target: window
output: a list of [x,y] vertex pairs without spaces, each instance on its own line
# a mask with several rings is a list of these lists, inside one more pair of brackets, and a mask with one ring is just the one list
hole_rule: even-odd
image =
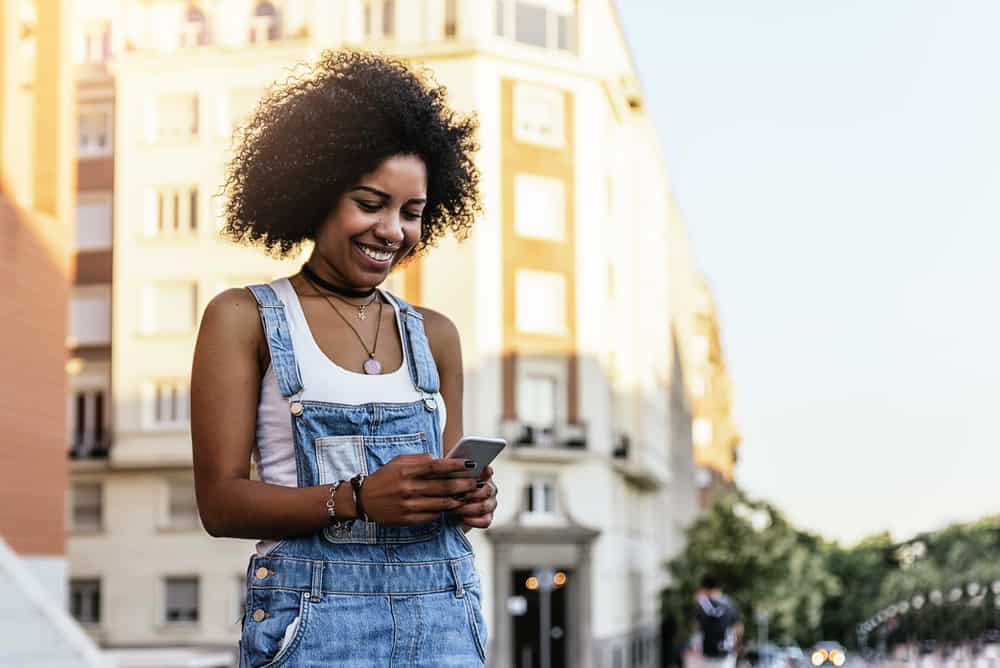
[[556,47],[561,50],[572,51],[575,47],[575,16],[568,14],[556,14]]
[[197,288],[194,282],[178,282],[149,285],[145,287],[143,295],[143,314],[142,331],[146,334],[171,334],[188,333],[194,330],[197,317]]
[[82,193],[78,195],[76,211],[75,239],[76,249],[80,251],[103,250],[110,249],[112,245],[112,193],[104,192],[102,193]]
[[111,56],[111,24],[105,20],[85,25],[80,33],[76,51],[76,62],[83,63],[100,64],[108,61]]
[[506,0],[496,0],[495,5],[495,23],[496,35],[503,38],[506,34],[505,10],[506,4]]
[[572,51],[576,49],[576,12],[575,3],[571,0],[496,0],[495,11],[496,34],[500,37],[510,37],[510,18],[513,18],[513,39],[520,43],[536,47]]
[[707,418],[696,418],[692,424],[692,438],[696,446],[706,446],[710,445],[713,437],[713,425]]
[[73,288],[69,314],[69,335],[67,343],[70,347],[85,345],[103,345],[111,342],[111,295],[109,286],[81,286]]
[[159,380],[146,383],[143,388],[144,422],[147,429],[168,429],[187,428],[189,415],[189,387],[186,381]]
[[696,334],[693,339],[693,355],[696,361],[701,363],[707,361],[709,358],[709,340],[704,334]]
[[458,10],[457,5],[458,0],[445,0],[445,5],[444,9],[445,13],[444,26],[444,35],[447,37],[455,37],[458,31],[457,20],[457,14]]
[[553,427],[557,417],[557,398],[558,382],[555,377],[543,375],[528,375],[520,380],[517,389],[518,416],[520,420],[532,426],[543,429]]
[[83,458],[100,454],[106,454],[105,401],[105,391],[101,389],[81,389],[72,394],[70,408],[70,423],[72,427],[71,444],[71,455]]
[[566,289],[564,276],[560,274],[529,270],[520,270],[516,272],[515,285],[516,315],[517,328],[522,332],[555,335],[565,334]]
[[555,486],[553,482],[548,480],[536,480],[529,483],[525,489],[525,509],[527,513],[537,515],[554,515],[557,511],[557,504]]
[[189,480],[169,480],[167,484],[168,498],[167,519],[169,528],[184,529],[198,528],[199,524],[199,519],[193,482]]
[[396,8],[394,0],[366,0],[363,6],[363,29],[365,37],[372,38],[391,38],[395,32],[395,20]]
[[391,37],[395,31],[395,0],[383,0],[382,5],[382,37]]
[[199,127],[199,106],[197,94],[189,93],[179,93],[161,96],[157,101],[156,118],[156,138],[161,141],[179,141],[195,139],[198,135]]
[[258,88],[237,89],[230,93],[228,100],[228,124],[227,133],[242,126],[249,121],[259,102],[264,95],[264,91]]
[[102,486],[98,483],[75,483],[72,489],[72,529],[76,532],[96,532],[101,531],[103,524]]
[[280,23],[278,13],[274,5],[270,2],[266,1],[261,1],[255,6],[254,15],[251,20],[251,25],[249,39],[250,43],[261,43],[276,40],[280,37]]
[[199,583],[197,578],[191,577],[167,577],[164,582],[165,601],[164,620],[169,623],[188,622],[197,622],[199,618]]
[[565,237],[564,223],[565,203],[565,192],[563,183],[559,180],[535,175],[519,174],[515,177],[515,231],[521,237],[558,241],[562,241]]
[[78,121],[78,158],[91,158],[108,156],[112,154],[113,120],[112,108],[106,104],[96,106],[82,106],[79,112]]
[[145,198],[144,232],[147,237],[163,237],[191,235],[197,231],[199,219],[199,195],[198,188],[194,186],[186,187],[168,187],[147,191]]
[[182,47],[193,47],[205,45],[209,43],[208,26],[204,12],[199,8],[195,6],[190,6],[185,13],[180,40]]
[[515,40],[522,43],[545,48],[547,42],[546,37],[547,11],[545,7],[525,2],[515,2]]
[[70,611],[73,617],[81,624],[96,624],[100,623],[101,605],[101,596],[100,581],[96,579],[71,579],[70,584]]
[[514,134],[517,141],[526,143],[537,144],[553,148],[561,148],[565,142],[564,119],[564,96],[561,90],[525,83],[517,83],[514,89]]

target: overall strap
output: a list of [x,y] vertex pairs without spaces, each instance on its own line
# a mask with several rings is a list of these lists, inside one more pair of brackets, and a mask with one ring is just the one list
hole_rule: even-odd
[[407,357],[411,378],[415,387],[425,394],[434,394],[440,391],[440,383],[436,364],[431,353],[430,346],[424,328],[423,315],[410,305],[394,295],[384,292],[386,296],[398,305],[404,338],[403,344],[407,347]]
[[303,387],[301,376],[294,352],[284,306],[271,286],[266,284],[256,284],[248,287],[257,302],[266,337],[272,365],[282,396],[290,397],[302,391]]

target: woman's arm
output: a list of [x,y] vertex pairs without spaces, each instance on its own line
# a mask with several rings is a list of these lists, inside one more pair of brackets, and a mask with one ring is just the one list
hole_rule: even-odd
[[[420,308],[432,354],[436,363],[440,379],[440,390],[447,409],[447,420],[443,440],[445,454],[458,443],[464,434],[463,421],[463,404],[464,382],[460,335],[454,323],[445,316],[433,310]],[[488,528],[491,523],[496,505],[495,487],[492,482],[492,468],[488,466],[480,480],[482,484],[464,496],[462,506],[452,511],[462,519],[466,530],[470,528]]]
[[[260,383],[267,360],[267,351],[256,303],[249,291],[234,288],[214,297],[203,315],[195,351],[191,387],[191,421],[194,469],[198,506],[203,524],[210,535],[241,538],[276,539],[312,533],[329,526],[326,504],[330,485],[301,488],[286,487],[250,480],[250,458],[255,436]],[[365,481],[362,499],[371,519],[388,524],[409,524],[430,520],[443,510],[451,510],[460,504],[450,496],[471,489],[469,480],[422,480],[420,476],[463,470],[463,463],[433,460],[428,456],[400,456]],[[338,517],[349,519],[356,517],[350,485],[342,485],[335,499]]]

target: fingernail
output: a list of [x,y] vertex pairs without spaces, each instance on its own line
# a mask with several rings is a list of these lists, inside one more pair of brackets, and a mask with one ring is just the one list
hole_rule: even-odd
[[484,487],[485,483],[484,481],[477,481],[476,484],[477,489]]
[[469,469],[475,468],[476,464],[474,460],[468,459],[466,459],[464,463],[466,468]]

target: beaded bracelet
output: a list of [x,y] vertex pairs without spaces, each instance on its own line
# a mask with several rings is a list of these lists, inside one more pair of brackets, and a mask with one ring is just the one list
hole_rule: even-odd
[[361,497],[362,488],[363,484],[367,477],[363,474],[359,473],[350,480],[356,511],[358,518],[362,519],[366,522],[371,522],[364,508]]

